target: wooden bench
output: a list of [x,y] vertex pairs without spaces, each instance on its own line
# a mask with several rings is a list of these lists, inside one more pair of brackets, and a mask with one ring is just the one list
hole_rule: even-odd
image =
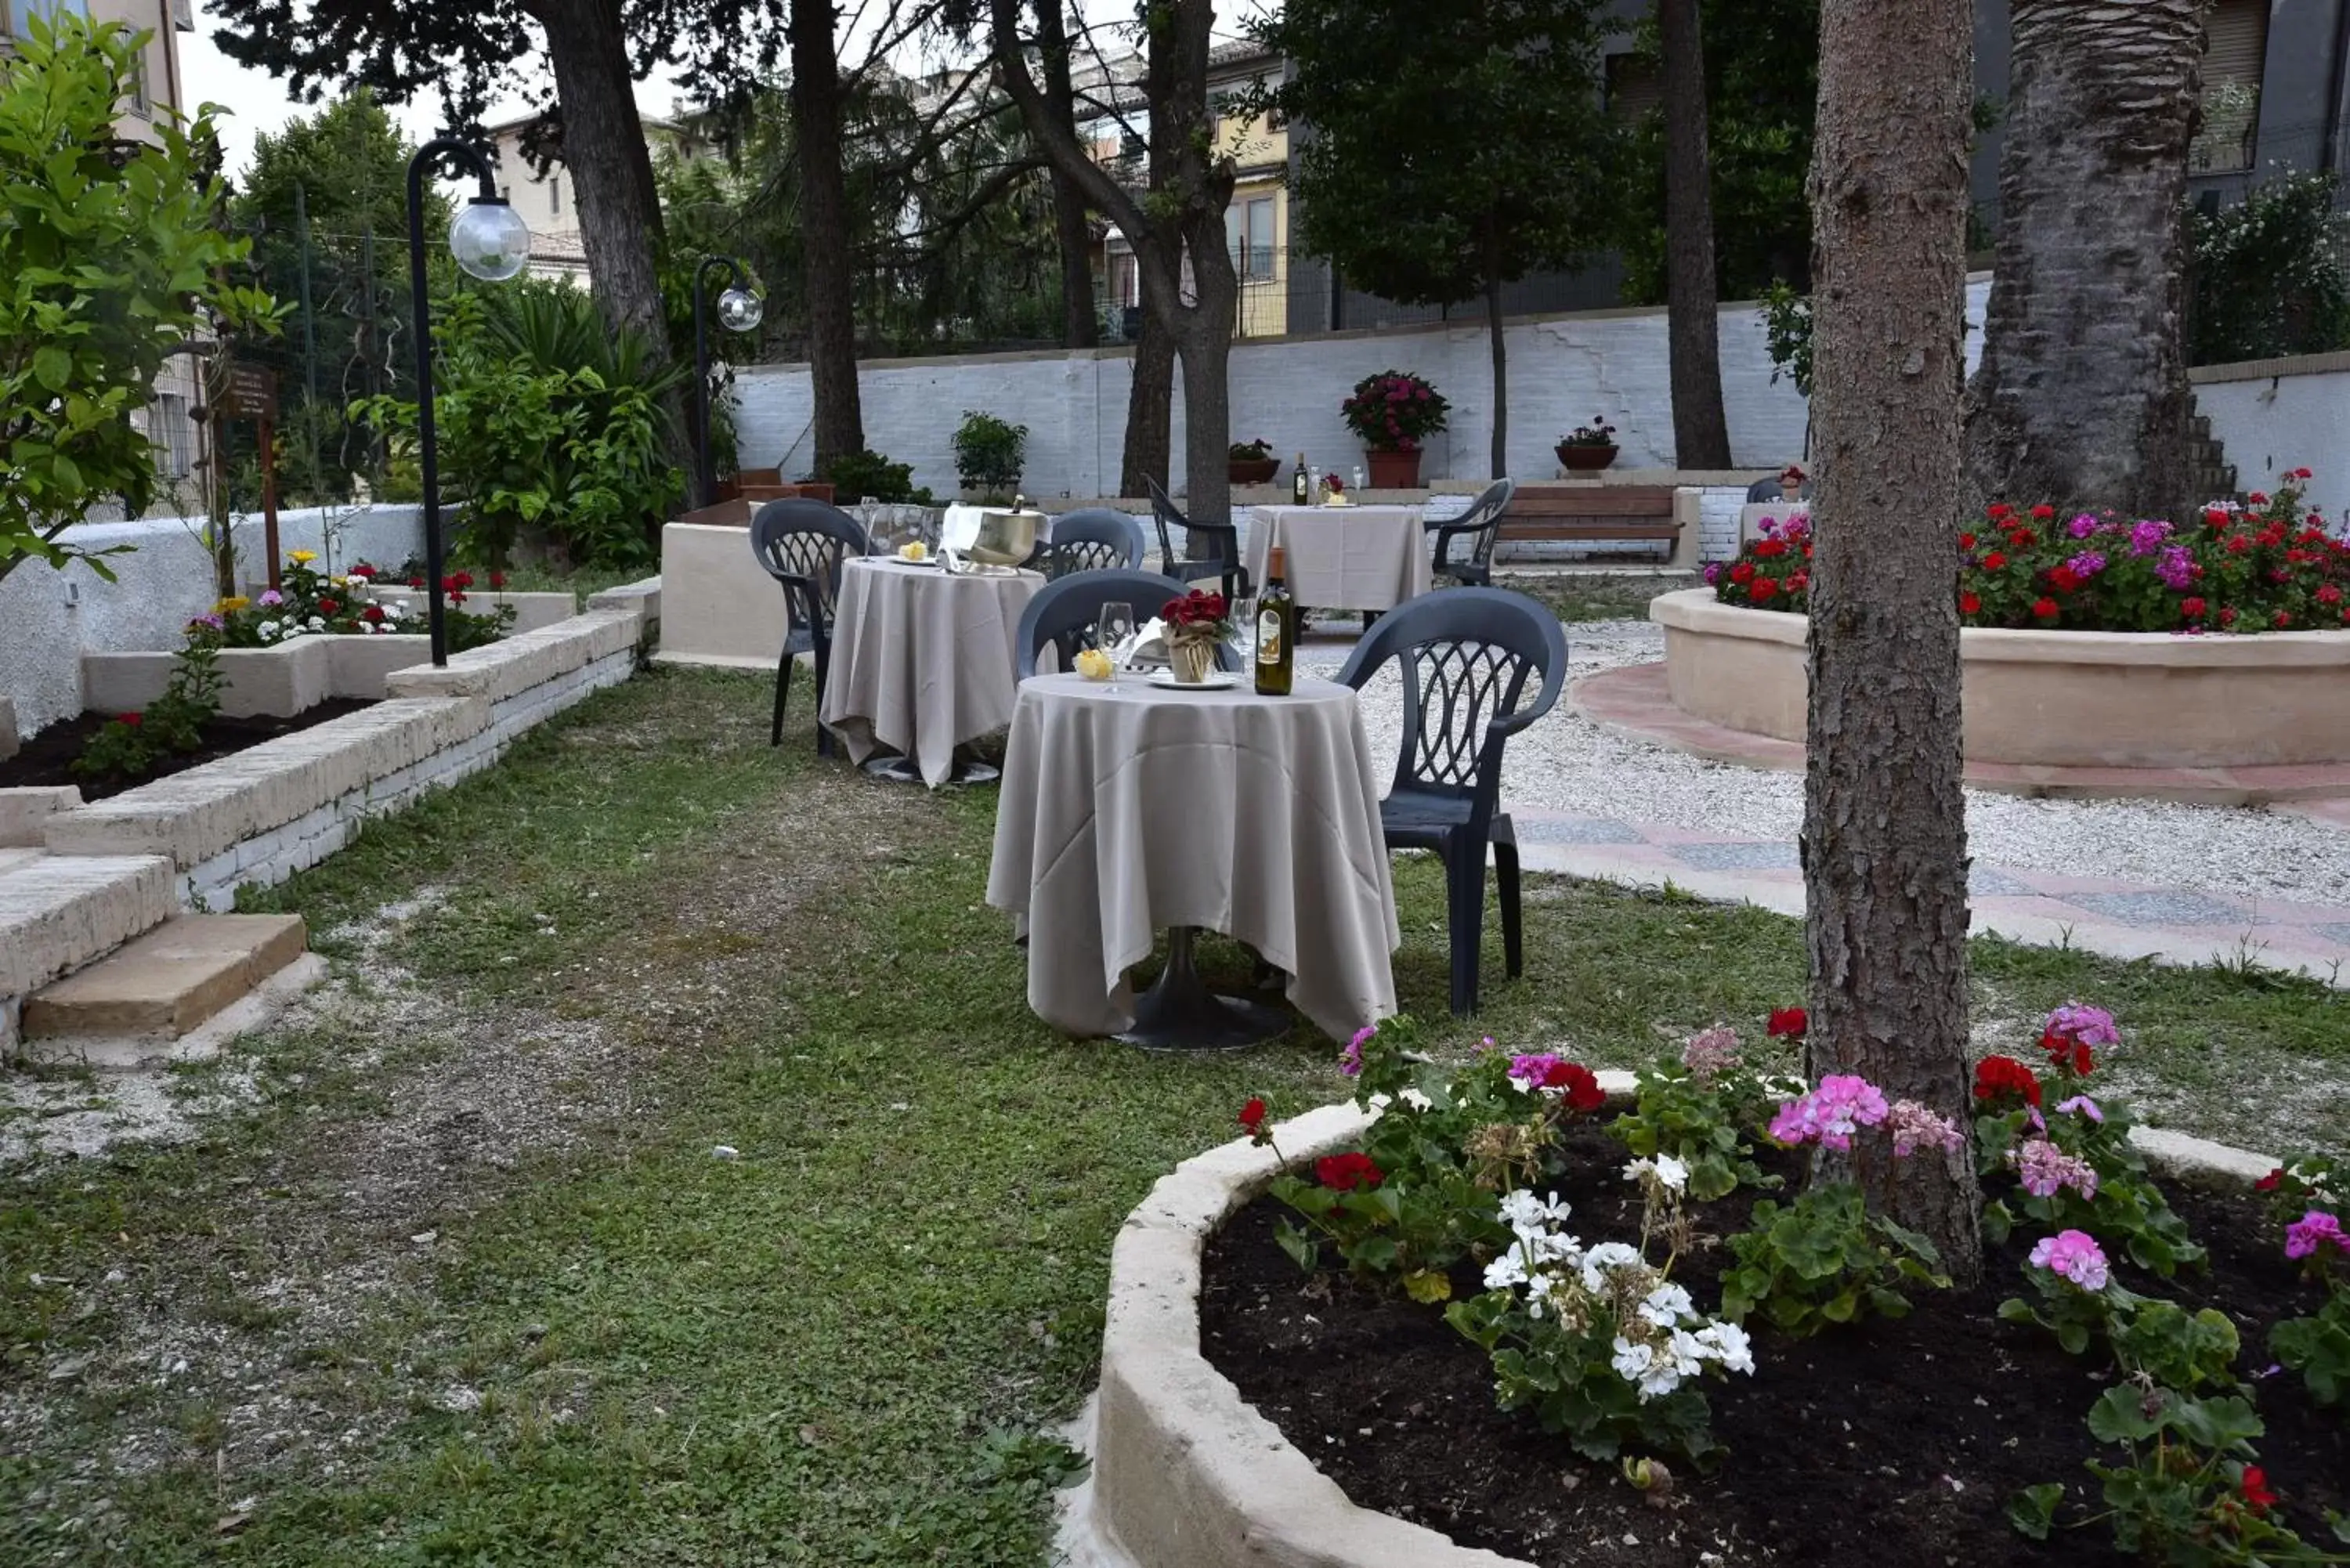
[[1532,482],[1519,486],[1502,519],[1498,543],[1573,541],[1653,541],[1663,545],[1663,559],[1675,566],[1695,566],[1700,548],[1700,493],[1693,488]]

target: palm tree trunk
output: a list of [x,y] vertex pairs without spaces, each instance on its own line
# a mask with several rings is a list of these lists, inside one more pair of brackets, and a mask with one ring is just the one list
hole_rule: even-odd
[[2188,148],[2199,87],[2203,0],[2013,0],[2011,93],[2002,156],[2000,233],[1981,360],[1966,401],[1966,472],[1970,500],[2114,508],[2126,516],[2179,518],[2193,505],[2189,441],[2192,406],[2184,345],[2185,254],[2182,213]]
[[[1822,461],[1811,587],[1806,807],[1802,845],[1811,973],[1810,1070],[1863,1075],[1893,1099],[1916,1099],[1968,1127],[1965,826],[1960,780],[1959,630],[1953,564],[1957,551],[1970,26],[1969,0],[1823,0],[1819,111],[1810,193],[1814,226],[1814,404]],[[1970,1148],[1893,1160],[1886,1139],[1867,1139],[1835,1171],[1858,1180],[1872,1208],[1929,1236],[1954,1280],[1972,1280],[1981,1271],[1980,1202]]]

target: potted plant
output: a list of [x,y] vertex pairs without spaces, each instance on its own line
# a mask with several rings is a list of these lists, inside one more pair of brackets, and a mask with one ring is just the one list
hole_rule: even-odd
[[1027,426],[1015,425],[985,412],[966,410],[963,421],[952,439],[959,479],[965,490],[983,502],[1001,503],[1014,495],[1023,471]]
[[1232,634],[1228,601],[1222,593],[1194,590],[1182,597],[1167,601],[1160,612],[1169,662],[1177,683],[1201,684],[1213,667],[1216,649]]
[[1419,461],[1424,439],[1446,429],[1450,404],[1429,382],[1414,374],[1386,370],[1363,379],[1342,406],[1342,418],[1366,446],[1370,486],[1376,489],[1411,489],[1419,486]]
[[1800,500],[1803,487],[1809,478],[1800,464],[1790,463],[1778,476],[1783,503],[1793,504]]
[[1594,472],[1608,468],[1617,455],[1619,450],[1614,440],[1616,429],[1597,415],[1589,423],[1580,426],[1564,437],[1554,450],[1563,467],[1571,472]]
[[1230,448],[1228,458],[1228,479],[1232,485],[1259,485],[1271,483],[1278,472],[1278,461],[1269,441],[1261,438],[1250,441],[1236,443]]

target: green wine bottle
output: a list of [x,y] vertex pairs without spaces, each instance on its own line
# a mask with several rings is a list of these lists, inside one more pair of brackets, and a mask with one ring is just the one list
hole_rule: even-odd
[[1266,582],[1259,592],[1256,613],[1255,689],[1260,695],[1286,696],[1293,691],[1297,607],[1285,583],[1285,548],[1276,544],[1269,551]]

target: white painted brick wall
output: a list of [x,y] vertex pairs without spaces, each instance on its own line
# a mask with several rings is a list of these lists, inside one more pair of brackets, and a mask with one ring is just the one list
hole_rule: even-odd
[[[966,410],[982,410],[1030,427],[1023,488],[1035,496],[1097,496],[1116,490],[1132,360],[1126,350],[1057,351],[864,363],[859,391],[868,446],[913,466],[915,482],[949,497],[957,490],[951,440]],[[1235,343],[1229,370],[1233,439],[1268,439],[1286,464],[1301,450],[1316,464],[1350,470],[1362,457],[1337,414],[1340,403],[1361,377],[1384,369],[1416,371],[1432,380],[1452,403],[1451,429],[1430,443],[1422,480],[1475,482],[1488,478],[1492,426],[1490,348],[1482,322]],[[1617,427],[1624,468],[1673,467],[1666,322],[1662,310],[1619,310],[1521,319],[1507,326],[1510,397],[1508,468],[1521,479],[1550,479],[1558,472],[1552,447],[1569,429],[1597,415]],[[1773,469],[1801,455],[1807,417],[1804,400],[1785,379],[1773,383],[1758,308],[1742,302],[1723,306],[1720,318],[1724,397],[1735,464]],[[812,399],[805,365],[774,365],[738,370],[733,390],[743,462],[799,476],[810,467]],[[1969,280],[1970,356],[1978,349],[1988,275]],[[1184,413],[1178,376],[1172,442],[1180,492]]]
[[446,787],[491,765],[520,734],[598,690],[625,681],[634,670],[635,654],[631,649],[607,655],[495,703],[489,727],[423,759],[348,792],[296,820],[240,842],[192,868],[181,881],[181,900],[192,909],[215,911],[233,909],[238,887],[275,885],[326,858],[356,839],[366,818],[402,810],[432,789]]

